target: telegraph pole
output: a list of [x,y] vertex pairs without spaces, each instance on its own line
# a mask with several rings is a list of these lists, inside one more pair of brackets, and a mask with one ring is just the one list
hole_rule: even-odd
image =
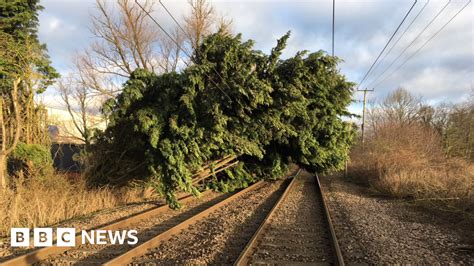
[[332,56],[334,56],[334,42],[335,26],[335,0],[333,0],[333,6],[332,27]]
[[361,126],[362,136],[362,145],[364,148],[365,139],[364,135],[365,131],[365,121],[366,103],[366,98],[367,92],[373,92],[374,90],[375,89],[368,90],[370,89],[365,89],[361,90],[356,90],[358,91],[362,91],[364,93],[363,100],[363,107],[362,122]]

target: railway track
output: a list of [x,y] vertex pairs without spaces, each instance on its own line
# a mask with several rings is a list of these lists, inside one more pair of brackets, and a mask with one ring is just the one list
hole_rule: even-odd
[[[96,265],[123,265],[131,262],[133,258],[144,254],[150,249],[162,243],[192,225],[203,219],[216,210],[245,194],[253,191],[263,186],[264,182],[260,181],[236,193],[221,194],[210,191],[203,192],[202,198],[198,199],[191,196],[184,197],[181,202],[188,207],[181,210],[173,210],[166,206],[157,207],[139,214],[99,228],[94,228],[94,230],[116,230],[133,229],[139,232],[138,237],[139,243],[133,246],[125,245],[76,245],[76,247],[59,247],[55,246],[40,248],[28,253],[0,263],[0,265]],[[81,235],[76,235],[76,243],[80,243]]]
[[[271,189],[262,181],[236,193],[220,195],[213,192],[205,192],[200,200],[189,196],[181,200],[188,207],[178,211],[172,210],[165,206],[155,208],[98,229],[109,230],[137,229],[139,242],[135,245],[80,245],[70,248],[52,246],[40,249],[4,262],[0,265],[101,265],[157,265],[180,262],[180,260],[169,260],[163,252],[173,253],[177,256],[187,257],[181,252],[173,252],[165,246],[176,240],[175,236],[191,231],[194,226],[197,232],[206,231],[199,227],[207,223],[208,232],[186,244],[186,250],[201,249],[199,241],[206,241],[222,234],[230,235],[226,248],[212,251],[218,256],[204,262],[214,264],[232,264],[241,265],[262,263],[267,264],[301,262],[311,263],[324,262],[343,265],[342,258],[338,257],[337,243],[328,226],[331,222],[322,217],[327,215],[317,182],[309,173],[303,171],[301,178],[294,178],[273,187],[280,187]],[[251,197],[254,202],[254,214],[243,220],[241,225],[232,229],[232,233],[221,233],[211,230],[219,228],[224,231],[229,227],[224,224],[232,211],[239,215],[252,207],[245,205]],[[259,194],[266,189],[265,196]],[[281,217],[288,217],[281,222]],[[296,176],[301,172],[295,170]],[[81,238],[77,236],[76,243]]]
[[318,263],[326,263],[344,265],[342,255],[340,251],[321,187],[319,182],[319,178],[304,171],[299,177],[293,179],[286,190],[265,219],[244,249],[234,265],[264,265],[306,263],[311,264]]
[[[110,224],[92,229],[96,230],[110,230],[114,231],[130,229],[137,229],[140,243],[149,239],[155,235],[167,230],[222,200],[229,197],[229,195],[223,195],[209,191],[202,193],[202,197],[198,199],[190,195],[181,198],[181,202],[187,207],[180,210],[172,210],[167,205],[156,207]],[[61,247],[55,246],[40,248],[28,253],[0,263],[1,266],[14,265],[69,265],[73,264],[82,265],[101,265],[111,259],[133,248],[135,246],[123,245],[88,245],[90,244],[81,245],[77,244],[76,247]],[[80,243],[81,239],[81,235],[76,235],[76,243]]]
[[139,256],[133,258],[132,265],[232,265],[239,255],[242,249],[248,242],[268,213],[284,191],[289,183],[290,179],[273,182],[266,182],[258,188],[240,196],[228,204],[212,212],[207,218],[200,221],[188,229],[181,232],[168,241],[149,249],[146,254]]

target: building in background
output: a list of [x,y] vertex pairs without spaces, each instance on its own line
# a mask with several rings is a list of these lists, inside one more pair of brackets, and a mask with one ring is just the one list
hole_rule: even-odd
[[[80,123],[82,114],[72,111],[71,113],[68,111],[57,107],[45,106],[47,113],[48,129],[52,142],[51,151],[55,169],[66,172],[80,172],[82,167],[79,160],[78,160],[80,153],[84,147],[84,139],[81,133],[83,123]],[[91,115],[87,114],[86,119],[87,127],[103,130],[106,128],[106,123],[103,117],[96,115]]]

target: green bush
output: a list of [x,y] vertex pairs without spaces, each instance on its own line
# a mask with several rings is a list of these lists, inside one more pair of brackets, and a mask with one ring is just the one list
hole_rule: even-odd
[[53,168],[53,163],[49,147],[37,144],[33,144],[19,143],[14,150],[10,156],[9,159],[10,172],[13,174],[18,174],[20,171],[29,176],[36,174],[44,175],[52,172]]
[[240,165],[210,178],[211,186],[222,191],[230,191],[261,179],[274,179],[283,175],[291,162],[313,171],[320,172],[343,167],[354,133],[350,123],[344,121],[343,116],[350,116],[346,108],[351,102],[353,83],[347,81],[337,68],[339,60],[321,51],[313,53],[302,51],[287,59],[280,59],[290,33],[283,36],[268,56],[253,48],[253,41],[242,42],[240,35],[230,36],[217,33],[206,38],[193,56],[195,63],[181,71],[159,75],[139,69],[134,72],[124,86],[122,93],[115,99],[111,99],[103,106],[109,122],[106,130],[96,136],[91,155],[92,164],[88,170],[89,181],[94,184],[110,184],[121,185],[134,180],[147,180],[159,191],[166,195],[168,202],[172,205],[176,204],[175,191],[198,193],[191,176],[204,164],[229,155],[238,157]]

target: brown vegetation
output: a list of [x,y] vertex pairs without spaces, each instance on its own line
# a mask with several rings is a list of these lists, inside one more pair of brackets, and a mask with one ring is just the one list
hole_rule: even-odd
[[[416,106],[422,106],[417,99],[413,97],[405,91],[399,90],[388,97],[384,103],[371,110],[371,124],[364,146],[360,145],[355,147],[352,152],[350,170],[352,176],[364,181],[383,194],[403,198],[409,198],[438,206],[449,207],[468,211],[472,211],[474,204],[474,165],[465,157],[448,156],[451,151],[444,149],[448,138],[429,123],[423,120],[419,120],[420,114]],[[469,142],[464,145],[469,147]]]
[[88,189],[84,180],[80,178],[73,181],[70,180],[64,175],[55,174],[47,176],[27,179],[15,179],[14,184],[7,189],[0,190],[0,229],[0,236],[5,236],[9,234],[12,227],[38,227],[51,225],[67,219],[75,218],[90,214],[97,211],[147,199],[157,197],[150,189],[134,188],[111,189],[106,187],[97,189]]

